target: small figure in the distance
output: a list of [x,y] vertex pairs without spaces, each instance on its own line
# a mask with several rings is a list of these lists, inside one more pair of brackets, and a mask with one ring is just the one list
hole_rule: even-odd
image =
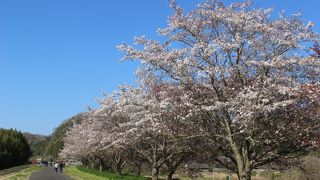
[[57,162],[54,164],[55,171],[57,174],[59,165]]
[[62,160],[59,165],[60,169],[61,174],[63,171],[64,166],[64,162]]

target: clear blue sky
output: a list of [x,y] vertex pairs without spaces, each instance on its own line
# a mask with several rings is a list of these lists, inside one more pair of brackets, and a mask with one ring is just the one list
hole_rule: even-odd
[[[172,13],[165,0],[30,0],[0,0],[0,128],[15,128],[22,131],[48,135],[64,120],[84,110],[86,106],[95,106],[95,97],[101,97],[101,92],[112,92],[119,84],[135,82],[134,72],[138,64],[130,62],[120,63],[121,53],[114,46],[125,42],[130,44],[135,35],[146,35],[150,37],[155,37],[157,28],[165,27],[167,17]],[[256,0],[255,5],[262,7],[274,7],[276,12],[282,9],[286,10],[289,14],[301,10],[303,14],[303,19],[315,21],[316,25],[315,29],[319,32],[320,16],[319,10],[320,0]],[[181,0],[177,2],[190,9],[198,1],[190,0]]]

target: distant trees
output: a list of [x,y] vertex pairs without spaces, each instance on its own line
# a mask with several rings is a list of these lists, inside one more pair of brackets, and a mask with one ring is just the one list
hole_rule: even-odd
[[0,170],[24,164],[28,162],[28,158],[30,157],[31,153],[29,145],[26,140],[22,133],[12,129],[6,130],[4,129],[0,129]]
[[51,137],[37,134],[32,134],[27,132],[23,133],[23,134],[27,141],[29,145],[32,152],[32,157],[38,157],[43,155],[45,151],[46,147],[48,144],[50,138]]
[[[139,86],[135,88],[129,86],[123,87],[111,95],[99,100],[100,107],[89,112],[86,120],[69,131],[61,156],[87,160],[98,155],[106,161],[110,160],[106,154],[123,152],[127,149],[133,150],[142,159],[149,163],[153,180],[158,180],[159,169],[167,165],[169,179],[184,159],[183,155],[197,152],[197,146],[202,146],[210,154],[218,154],[220,158],[212,158],[220,164],[236,173],[239,180],[250,180],[252,169],[271,163],[279,159],[287,159],[305,154],[315,148],[320,126],[320,60],[318,55],[307,55],[304,44],[316,41],[319,35],[313,32],[311,22],[305,24],[297,14],[290,17],[281,14],[279,18],[270,18],[271,9],[255,9],[251,1],[236,3],[227,6],[216,0],[209,0],[199,5],[197,9],[186,12],[172,0],[171,3],[174,13],[169,19],[168,27],[159,31],[166,41],[159,41],[139,36],[133,46],[124,44],[117,47],[125,53],[124,60],[140,60],[142,64],[138,72]],[[194,144],[194,140],[200,140],[205,143]],[[129,157],[122,154],[125,161],[130,161]],[[320,49],[316,46],[312,49],[316,52]],[[82,150],[76,150],[79,146]]]

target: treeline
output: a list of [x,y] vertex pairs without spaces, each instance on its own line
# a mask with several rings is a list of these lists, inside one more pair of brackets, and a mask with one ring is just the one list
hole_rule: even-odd
[[4,129],[0,129],[0,170],[24,164],[28,162],[28,158],[30,157],[31,153],[31,151],[28,143],[26,139],[21,132],[16,130],[10,129],[8,130]]
[[61,150],[63,147],[63,139],[65,135],[67,130],[71,127],[74,122],[80,122],[82,119],[82,114],[78,114],[66,120],[57,127],[56,127],[54,131],[51,135],[47,136],[40,135],[28,133],[23,133],[23,134],[26,138],[30,146],[30,147],[32,154],[32,160],[34,161],[38,158],[49,161],[55,160],[58,158],[58,154]]

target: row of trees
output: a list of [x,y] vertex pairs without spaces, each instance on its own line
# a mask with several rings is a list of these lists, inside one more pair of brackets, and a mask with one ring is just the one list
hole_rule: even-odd
[[0,170],[24,164],[28,162],[28,158],[30,157],[31,153],[29,145],[26,140],[22,133],[12,129],[7,130],[5,129],[0,129]]
[[213,0],[205,2],[190,12],[186,12],[172,0],[170,4],[175,13],[169,18],[168,28],[159,30],[160,35],[164,36],[165,41],[158,41],[141,37],[136,38],[136,47],[124,44],[117,47],[125,53],[124,60],[137,60],[142,62],[137,74],[139,87],[122,86],[115,92],[99,100],[100,107],[87,112],[85,119],[80,123],[76,123],[66,136],[64,149],[60,153],[61,158],[78,159],[85,163],[99,161],[102,168],[112,168],[120,174],[125,164],[129,162],[139,167],[144,163],[149,163],[153,180],[158,180],[159,169],[163,167],[167,169],[169,180],[181,163],[194,158],[205,158],[217,162],[236,173],[241,180],[250,179],[252,169],[280,160],[284,160],[303,155],[316,148],[319,142],[320,110],[320,60],[318,55],[309,55],[307,45],[319,40],[319,35],[313,32],[311,22],[305,24],[298,14],[288,17],[282,13],[278,19],[270,18],[271,9],[255,9],[250,1],[236,3],[226,6],[221,2]]
[[54,160],[58,159],[58,155],[61,150],[63,147],[63,137],[64,139],[66,133],[73,123],[78,123],[82,121],[82,114],[80,113],[62,122],[59,126],[55,128],[53,133],[44,141],[40,145],[40,146],[43,145],[44,146],[40,147],[42,151],[41,152],[39,155],[44,159],[49,160]]

